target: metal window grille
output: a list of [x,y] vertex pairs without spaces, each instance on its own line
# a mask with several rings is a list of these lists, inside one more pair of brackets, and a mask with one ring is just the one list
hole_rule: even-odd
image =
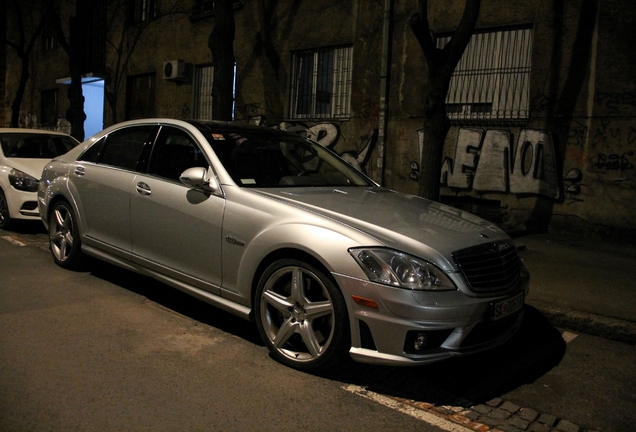
[[155,18],[157,15],[157,0],[133,0],[133,22],[137,23],[146,21]]
[[213,102],[212,95],[212,88],[214,72],[213,66],[209,65],[200,65],[195,68],[193,89],[194,93],[193,114],[194,119],[199,120],[208,120],[212,119],[212,106]]
[[59,43],[57,38],[56,29],[54,25],[50,22],[46,22],[42,31],[43,50],[46,51],[54,49],[58,47]]
[[291,87],[290,96],[290,118],[349,118],[351,108],[351,88],[352,58],[353,46],[337,48],[324,48],[316,50],[298,52],[293,54]]
[[[451,121],[479,123],[483,122],[522,123],[529,118],[529,87],[531,66],[532,28],[513,29],[474,33],[452,76],[446,102],[447,113]],[[442,49],[450,39],[450,35],[437,38],[437,47]]]
[[[201,65],[195,67],[194,75],[193,90],[194,94],[193,107],[193,118],[197,120],[209,120],[213,119],[212,107],[213,107],[212,87],[214,79],[214,67],[211,65]],[[235,62],[233,72],[232,117],[233,119],[235,116],[236,85],[237,67]]]

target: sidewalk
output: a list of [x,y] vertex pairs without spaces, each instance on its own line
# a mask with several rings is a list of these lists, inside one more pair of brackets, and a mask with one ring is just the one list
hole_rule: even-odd
[[525,302],[540,310],[554,326],[625,342],[636,345],[636,244],[624,242],[590,240],[546,234],[521,236],[515,239],[520,255],[531,274],[530,293]]

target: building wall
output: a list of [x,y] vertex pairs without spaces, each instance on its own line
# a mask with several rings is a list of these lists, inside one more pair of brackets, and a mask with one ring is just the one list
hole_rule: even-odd
[[[530,118],[517,124],[470,123],[453,124],[445,143],[442,199],[492,218],[509,230],[554,229],[603,234],[613,228],[636,230],[635,192],[636,86],[632,65],[636,36],[630,26],[636,13],[631,0],[591,1],[532,0],[525,2],[483,0],[477,29],[532,26],[532,65],[530,79]],[[386,125],[383,121],[381,91],[385,0],[340,0],[277,2],[247,0],[235,11],[236,33],[234,48],[237,66],[236,120],[303,132],[341,154],[387,186],[405,192],[418,193],[417,173],[423,139],[421,98],[426,84],[426,62],[407,21],[417,8],[417,0],[392,1]],[[192,0],[164,0],[159,3],[165,15],[149,23],[138,38],[124,24],[119,2],[109,2],[109,32],[106,59],[107,91],[113,104],[106,107],[105,125],[126,119],[126,84],[130,76],[155,75],[154,114],[161,117],[191,118],[194,110],[192,72],[197,66],[212,63],[207,43],[215,18],[191,20]],[[323,119],[289,120],[289,95],[292,53],[297,50],[353,45],[351,117],[345,120]],[[34,53],[33,73],[22,108],[24,117],[38,112],[39,91],[56,85],[55,79],[68,74],[65,55],[59,47],[56,52]],[[431,1],[428,8],[432,31],[442,33],[454,30],[463,12],[464,1]],[[183,59],[187,73],[183,82],[162,79],[163,61]],[[7,101],[13,96],[18,68],[14,55],[7,53]],[[60,86],[60,115],[66,110],[64,89]],[[125,60],[134,41],[134,49],[127,64]],[[382,143],[387,155],[381,157]]]
[[[522,125],[454,124],[446,139],[442,197],[456,202],[466,202],[469,208],[482,208],[484,215],[493,214],[492,205],[498,207],[501,224],[510,230],[541,229],[566,230],[589,234],[609,235],[613,228],[636,230],[636,210],[633,204],[636,179],[634,89],[636,81],[632,73],[635,34],[628,27],[636,13],[631,2],[623,0],[608,2],[578,1],[569,2],[549,1],[516,2],[507,9],[501,2],[484,0],[477,25],[480,29],[531,24],[533,37],[530,97],[530,118]],[[413,8],[407,3],[396,6],[393,52],[391,115],[387,180],[388,187],[417,193],[416,173],[410,168],[420,157],[418,144],[422,142],[421,113],[418,88],[425,85],[425,64],[421,51],[406,22]],[[451,30],[457,25],[461,16],[463,2],[428,2],[432,31],[441,33]],[[521,168],[523,143],[530,143],[533,153],[531,170],[525,174]],[[538,155],[539,145],[544,153]]]

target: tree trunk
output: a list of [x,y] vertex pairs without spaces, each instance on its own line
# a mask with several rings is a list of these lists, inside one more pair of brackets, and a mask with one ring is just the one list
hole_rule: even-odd
[[479,14],[481,0],[467,0],[461,20],[453,36],[443,49],[437,48],[428,21],[427,0],[418,0],[418,12],[411,16],[409,24],[422,49],[427,65],[427,83],[423,103],[424,119],[423,123],[424,137],[420,167],[419,186],[419,195],[432,200],[439,200],[441,171],[442,167],[443,150],[446,136],[450,128],[450,121],[445,110],[445,103],[451,77],[457,64],[469,42]]
[[233,116],[234,76],[234,65],[235,61],[233,49],[233,44],[235,36],[235,26],[233,12],[232,0],[216,0],[214,3],[214,25],[208,40],[208,46],[212,55],[214,74],[212,89],[212,97],[213,101],[212,110],[212,116],[214,120],[231,121]]
[[22,103],[26,87],[27,82],[30,76],[29,68],[30,64],[29,57],[30,54],[20,55],[22,66],[18,88],[14,99],[11,105],[12,110],[11,119],[11,128],[19,128],[19,119],[21,103]]
[[71,135],[81,142],[85,139],[84,123],[86,116],[84,109],[84,99],[81,80],[82,76],[83,55],[82,44],[82,24],[77,16],[70,19],[69,58],[69,65],[71,76],[71,83],[68,92],[69,108],[66,113],[66,119],[71,123]]
[[419,189],[419,196],[433,200],[439,200],[440,192],[440,180],[442,165],[443,153],[443,149],[446,136],[450,128],[450,122],[447,116],[445,108],[445,95],[442,99],[438,96],[429,96],[426,105],[431,104],[430,110],[426,110],[423,122],[424,135],[422,153],[420,164]]

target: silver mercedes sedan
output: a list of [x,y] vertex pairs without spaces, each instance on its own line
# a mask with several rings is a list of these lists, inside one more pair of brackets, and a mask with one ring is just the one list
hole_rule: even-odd
[[498,346],[510,338],[521,325],[530,278],[511,239],[494,225],[465,212],[435,202],[383,188],[324,147],[301,136],[267,128],[214,122],[190,122],[167,119],[129,120],[106,129],[45,166],[37,195],[41,217],[48,230],[54,262],[65,268],[79,268],[87,255],[156,279],[254,323],[273,358],[290,367],[308,371],[331,367],[350,356],[356,361],[387,365],[419,365]]

